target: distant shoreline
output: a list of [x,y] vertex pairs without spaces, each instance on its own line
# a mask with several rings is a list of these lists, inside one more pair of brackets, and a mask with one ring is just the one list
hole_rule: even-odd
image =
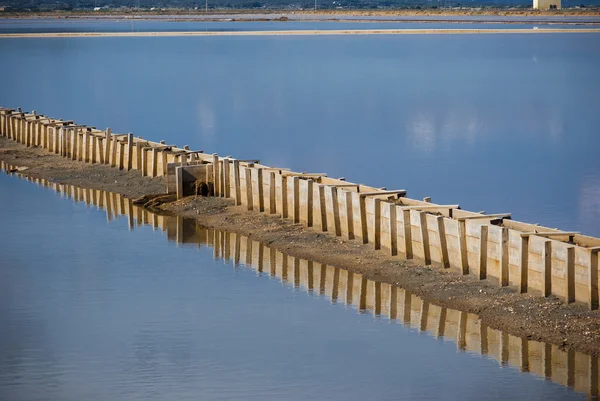
[[237,21],[278,21],[280,16],[285,17],[280,20],[308,20],[320,17],[318,21],[336,21],[345,17],[364,17],[363,20],[369,20],[373,17],[412,17],[413,19],[437,17],[441,18],[470,17],[513,17],[542,18],[553,17],[557,18],[582,17],[600,17],[600,7],[580,8],[565,8],[558,10],[548,10],[542,11],[529,8],[524,9],[504,8],[482,8],[474,7],[457,9],[400,9],[378,10],[345,9],[301,10],[287,10],[237,9],[213,9],[206,13],[202,10],[179,9],[151,10],[107,10],[93,11],[89,10],[75,11],[55,11],[43,12],[35,11],[29,12],[17,11],[0,12],[0,19],[34,18],[45,19],[132,19],[169,19],[199,21],[215,21],[233,18]]
[[160,32],[85,32],[63,33],[14,33],[0,34],[0,38],[32,38],[93,37],[175,37],[208,36],[308,36],[331,35],[390,35],[449,34],[537,34],[560,33],[600,33],[600,28],[561,29],[466,29],[379,29],[357,30],[310,30],[266,31],[216,31],[212,32],[202,31],[180,32],[168,31]]

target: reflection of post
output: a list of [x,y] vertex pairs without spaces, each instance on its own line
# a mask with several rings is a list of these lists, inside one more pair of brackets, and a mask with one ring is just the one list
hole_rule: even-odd
[[223,236],[223,240],[224,260],[229,261],[231,258],[231,234],[227,232],[222,232]]
[[390,288],[390,295],[389,314],[389,318],[392,319],[397,319],[397,297],[398,289],[397,287],[392,285]]
[[427,325],[429,309],[429,302],[423,299],[421,303],[420,318],[419,331],[423,332],[427,330]]
[[551,344],[545,343],[543,345],[543,353],[542,357],[544,370],[544,376],[550,379],[552,378],[552,348]]
[[269,251],[270,252],[269,256],[270,264],[269,262],[270,268],[270,276],[273,277],[276,275],[276,262],[277,264],[276,252],[275,248],[270,248]]
[[374,313],[376,316],[380,316],[382,307],[381,306],[381,283],[379,282],[374,282]]
[[457,335],[457,347],[462,350],[465,350],[466,346],[466,337],[467,317],[467,313],[461,311],[459,315],[459,323]]
[[500,332],[501,341],[500,344],[500,363],[503,364],[507,364],[509,360],[509,338],[508,334],[504,332]]
[[299,288],[300,278],[300,262],[299,258],[293,257],[293,284],[295,288]]
[[358,306],[359,310],[363,310],[366,309],[367,289],[367,285],[368,281],[365,277],[361,275],[359,299],[359,303]]
[[403,309],[402,320],[404,324],[409,325],[410,324],[411,314],[411,310],[412,294],[405,290],[403,290]]
[[589,370],[590,374],[589,379],[590,386],[589,390],[589,394],[591,398],[598,397],[599,393],[599,374],[598,361],[598,357],[590,354],[589,359]]
[[235,234],[234,251],[234,267],[238,267],[240,263],[241,252],[240,248],[241,244],[241,238],[240,234]]
[[488,330],[487,325],[486,325],[481,321],[479,322],[480,326],[480,352],[483,356],[488,354]]
[[134,225],[133,206],[131,200],[127,199],[126,201],[127,205],[127,214],[129,227],[130,231],[134,229]]
[[521,344],[521,351],[520,370],[523,372],[529,372],[529,341],[525,338],[520,338]]
[[324,267],[326,265],[322,265],[322,269],[326,269],[327,271],[331,269],[333,269],[333,273],[331,293],[331,300],[335,302],[337,302],[337,301],[339,297],[339,281],[340,273],[339,269],[330,266]]

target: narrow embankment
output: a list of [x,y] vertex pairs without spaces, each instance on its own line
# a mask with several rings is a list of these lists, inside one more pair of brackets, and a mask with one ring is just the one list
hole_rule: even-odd
[[[543,298],[532,294],[519,294],[511,287],[499,287],[493,282],[430,266],[421,266],[413,262],[389,256],[357,241],[350,241],[272,216],[247,211],[229,199],[219,198],[187,197],[179,201],[163,205],[162,209],[166,212],[193,218],[206,227],[235,232],[265,243],[290,255],[338,267],[362,274],[368,279],[398,285],[437,305],[478,314],[486,325],[513,335],[554,344],[564,349],[570,349],[589,354],[600,355],[600,315],[598,311],[589,311],[584,304],[565,304],[556,297]],[[36,147],[30,148],[0,136],[0,160],[14,166],[27,167],[23,174],[56,182],[120,193],[131,198],[164,192],[165,186],[164,179],[144,177],[137,171],[125,171],[103,165],[84,163],[63,158]],[[0,205],[7,208],[11,205]]]
[[539,34],[600,33],[600,29],[596,28],[562,29],[549,28],[537,29],[470,29],[459,28],[455,29],[365,29],[343,30],[291,30],[269,31],[196,31],[176,32],[168,31],[146,32],[77,32],[29,33],[6,33],[0,34],[0,38],[52,38],[85,37],[91,38],[110,37],[184,37],[197,36],[201,37],[212,36],[314,36],[365,35],[444,35],[491,34]]

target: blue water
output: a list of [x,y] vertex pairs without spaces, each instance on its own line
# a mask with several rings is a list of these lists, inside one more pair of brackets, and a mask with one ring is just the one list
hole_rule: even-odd
[[585,395],[506,366],[499,366],[497,361],[457,350],[456,344],[434,339],[393,321],[377,318],[318,296],[283,285],[278,280],[244,267],[234,268],[231,263],[213,259],[211,247],[180,247],[146,225],[129,230],[126,217],[107,223],[105,211],[61,198],[55,193],[12,176],[0,176],[0,378],[0,399],[5,400],[230,400],[366,400],[496,400],[500,399],[553,400],[585,399]]
[[514,214],[513,219],[600,236],[600,116],[598,112],[600,36],[596,34],[495,35],[403,35],[395,36],[100,38],[0,39],[0,73],[3,78],[0,105],[23,108],[118,132],[133,132],[144,137],[245,159],[259,158],[263,163],[302,171],[323,172],[355,182],[406,190],[414,198],[431,196],[436,203],[459,204],[467,210]]

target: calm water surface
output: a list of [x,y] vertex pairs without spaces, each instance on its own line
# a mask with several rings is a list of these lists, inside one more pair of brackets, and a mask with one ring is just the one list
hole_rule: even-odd
[[0,73],[5,77],[0,94],[0,105],[16,106],[102,128],[110,127],[116,132],[132,132],[143,137],[191,147],[303,171],[322,172],[369,185],[408,190],[408,195],[416,198],[431,196],[436,203],[460,203],[463,208],[491,213],[512,213],[515,219],[600,236],[600,119],[598,94],[600,90],[600,34],[549,34],[545,35],[436,35],[357,37],[257,37],[0,39]]
[[[560,22],[546,23],[523,20],[513,24],[503,24],[499,23],[491,24],[476,20],[447,23],[433,20],[429,21],[425,20],[417,22],[387,21],[360,22],[349,19],[343,19],[338,22],[321,22],[297,20],[288,22],[234,21],[229,20],[196,22],[192,21],[179,21],[175,18],[171,21],[164,21],[132,19],[122,19],[118,20],[101,18],[88,20],[26,19],[0,19],[0,33],[38,33],[75,32],[137,32],[160,31],[256,31],[279,30],[326,30],[349,29],[432,29],[436,28],[455,29],[461,28],[472,29],[531,29],[535,26],[541,29],[548,28],[592,28],[600,25],[600,17],[594,21],[576,20],[564,20]],[[266,18],[278,18],[278,16],[266,16]]]
[[[61,198],[55,193],[14,176],[0,175],[0,373],[0,400],[162,400],[166,399],[381,400],[496,400],[500,399],[553,400],[585,399],[590,386],[598,386],[597,360],[487,330],[485,340],[476,317],[464,316],[465,330],[460,336],[459,313],[426,304],[413,296],[407,310],[407,294],[397,290],[398,309],[391,310],[389,285],[373,293],[374,283],[365,281],[366,299],[358,305],[364,312],[352,306],[360,296],[345,306],[343,285],[350,275],[315,264],[312,277],[303,262],[289,262],[286,279],[282,278],[281,264],[267,266],[249,240],[227,242],[223,234],[197,229],[193,223],[148,215],[114,195],[62,186],[56,188],[80,200],[102,205],[106,210]],[[265,260],[270,260],[268,248],[262,248]],[[168,240],[151,226],[165,230]],[[392,314],[406,323],[388,319]],[[444,335],[437,340],[426,333]],[[556,383],[573,385],[576,391]],[[519,367],[535,373],[520,373]],[[444,315],[445,327],[438,322]],[[241,267],[233,266],[241,258]]]

